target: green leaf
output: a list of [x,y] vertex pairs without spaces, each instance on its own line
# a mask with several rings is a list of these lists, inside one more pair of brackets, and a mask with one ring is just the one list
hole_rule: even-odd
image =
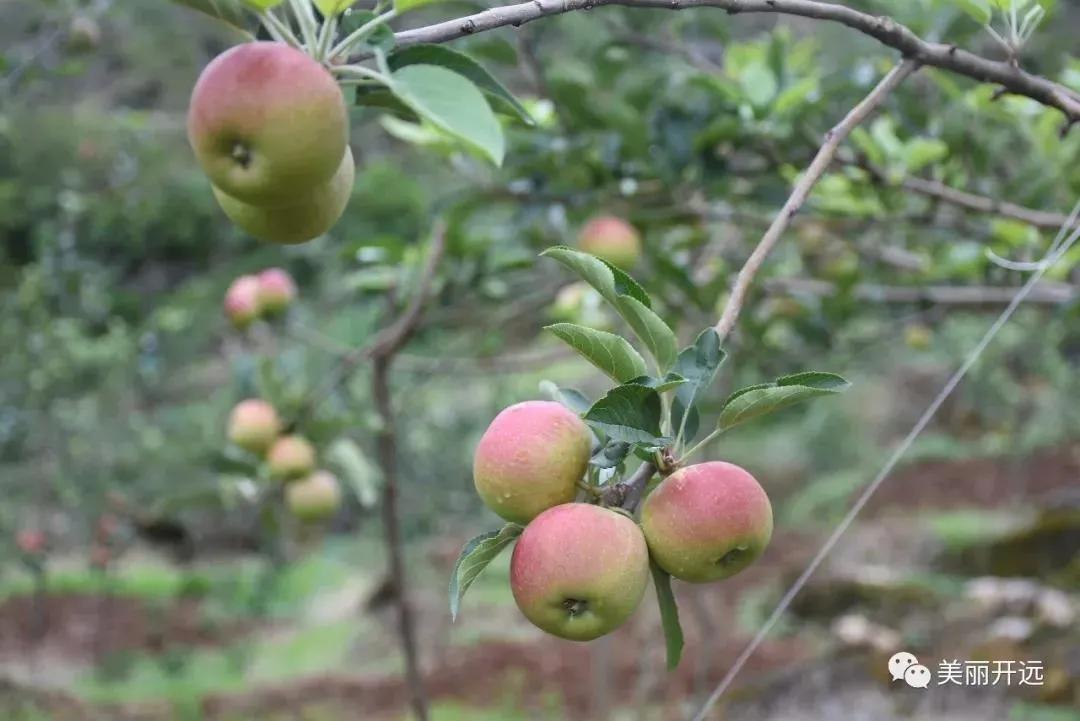
[[663,447],[670,440],[662,437],[660,428],[662,408],[660,396],[656,390],[647,386],[635,384],[625,384],[612,389],[602,398],[595,403],[583,417],[585,421],[600,429],[612,440],[655,447]]
[[545,380],[540,382],[540,390],[552,400],[560,403],[577,414],[580,415],[584,413],[591,407],[592,403],[584,394],[577,390],[572,388],[562,388],[551,381]]
[[600,261],[605,264],[612,273],[614,278],[616,292],[620,295],[626,295],[634,298],[645,306],[651,309],[652,305],[651,299],[642,286],[623,270],[605,261]]
[[588,464],[601,469],[611,468],[615,468],[624,462],[632,447],[630,443],[622,441],[609,440],[607,444],[594,453]]
[[435,65],[416,64],[404,67],[392,73],[391,91],[414,111],[445,131],[463,140],[483,153],[496,165],[501,165],[505,151],[505,140],[502,128],[483,94],[474,83],[457,73]]
[[524,529],[519,525],[508,523],[502,529],[482,534],[472,539],[465,544],[454,567],[449,584],[449,602],[452,619],[456,621],[464,594],[480,574],[502,550],[520,536]]
[[340,438],[332,443],[327,449],[324,455],[326,465],[330,469],[353,490],[361,506],[366,509],[374,507],[377,503],[381,484],[381,475],[353,441],[347,438]]
[[992,10],[986,0],[954,0],[959,8],[981,25],[987,25],[990,21],[992,17]]
[[621,295],[616,300],[615,307],[648,349],[655,359],[661,373],[668,371],[676,361],[678,353],[677,340],[672,330],[661,318],[635,298],[627,295]]
[[546,250],[542,255],[554,259],[576,273],[600,293],[628,323],[656,360],[661,373],[666,372],[674,363],[677,356],[677,341],[673,332],[667,324],[650,309],[647,294],[634,292],[640,288],[629,276],[593,256],[564,246],[558,246]]
[[468,55],[444,46],[431,44],[419,44],[402,48],[390,54],[387,59],[390,68],[395,71],[411,65],[422,64],[442,67],[463,76],[471,81],[501,108],[517,115],[529,125],[535,125],[535,121],[524,107],[489,71]]
[[354,0],[313,0],[313,3],[324,17],[328,17],[335,16],[344,12],[356,1]]
[[[698,415],[695,406],[699,394],[710,386],[714,380],[718,369],[727,356],[720,346],[720,339],[715,329],[710,327],[700,333],[693,345],[687,347],[680,352],[673,369],[674,373],[686,379],[686,383],[677,387],[672,409],[672,422],[675,429],[683,428],[683,441],[692,440],[697,431]],[[689,411],[685,425],[683,423],[683,415]]]
[[745,95],[753,106],[762,107],[768,104],[776,95],[778,91],[778,84],[775,74],[764,62],[753,62],[746,66],[739,75],[739,82]]
[[730,396],[723,407],[718,422],[718,430],[725,431],[753,419],[811,398],[841,393],[850,387],[850,383],[840,376],[831,373],[807,372],[778,379],[775,383],[763,384],[741,389]]
[[634,298],[644,306],[651,308],[651,300],[643,288],[626,273],[590,254],[582,252],[566,246],[554,246],[541,253],[541,257],[550,257],[577,274],[594,288],[613,306],[619,296],[626,295]]
[[618,382],[623,383],[647,373],[647,368],[644,360],[624,338],[613,334],[569,323],[558,323],[545,327],[565,342],[595,366]]
[[679,618],[677,603],[671,587],[671,576],[650,560],[650,566],[660,612],[665,639],[667,656],[667,667],[669,671],[677,668],[680,662],[684,644],[684,637]]
[[175,2],[223,21],[241,30],[250,31],[250,18],[243,3],[239,0],[172,0]]
[[664,393],[688,382],[684,377],[674,373],[669,373],[664,378],[660,379],[649,376],[644,376],[630,380],[630,383],[647,386],[654,389],[659,393]]

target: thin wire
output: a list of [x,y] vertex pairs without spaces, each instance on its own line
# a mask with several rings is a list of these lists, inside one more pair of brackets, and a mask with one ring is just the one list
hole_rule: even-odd
[[707,714],[728,689],[737,675],[760,646],[809,579],[820,566],[855,519],[955,389],[978,360],[997,334],[1010,319],[1043,276],[1072,246],[1080,236],[1080,227],[1063,241],[1067,232],[1080,214],[1080,201],[1078,201],[1068,220],[1061,228],[1044,261],[1021,288],[955,373],[950,378],[872,482],[866,488],[803,572],[785,594],[759,631],[736,659],[732,666],[691,721],[705,721]]

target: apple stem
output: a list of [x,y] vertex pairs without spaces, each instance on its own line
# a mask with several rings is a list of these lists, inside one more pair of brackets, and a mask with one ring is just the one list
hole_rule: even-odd
[[570,598],[566,598],[562,604],[571,617],[575,617],[585,612],[588,607],[588,602],[581,600]]
[[260,21],[274,40],[285,43],[300,50],[304,44],[299,40],[288,25],[277,17],[272,10],[268,10],[259,14]]
[[630,478],[605,488],[601,498],[604,505],[621,508],[631,512],[635,511],[643,495],[649,481],[657,471],[657,466],[650,461],[643,463]]
[[340,55],[347,55],[354,45],[355,45],[367,37],[379,27],[397,16],[397,10],[391,10],[377,16],[363,25],[346,37],[330,50],[329,57],[336,57]]

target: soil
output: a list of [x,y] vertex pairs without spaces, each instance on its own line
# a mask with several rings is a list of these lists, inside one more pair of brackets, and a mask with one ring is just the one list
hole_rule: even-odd
[[[424,657],[434,662],[426,674],[429,696],[492,708],[511,698],[515,706],[535,709],[536,718],[597,719],[595,709],[608,703],[608,698],[630,699],[633,705],[661,702],[675,714],[680,702],[700,695],[720,679],[748,639],[731,625],[751,590],[771,587],[798,574],[818,547],[820,537],[778,532],[770,549],[770,564],[754,567],[723,584],[705,588],[680,584],[677,589],[687,643],[682,664],[675,673],[666,673],[658,617],[650,603],[626,627],[602,642],[582,646],[535,634],[517,641],[493,637],[462,648],[424,648]],[[249,627],[210,627],[201,619],[197,600],[183,600],[161,609],[133,599],[73,595],[47,598],[41,603],[29,596],[0,602],[0,664],[48,649],[69,661],[88,663],[120,651],[158,652],[175,645],[193,646],[223,644],[253,630]],[[882,488],[865,511],[866,517],[924,508],[1007,507],[1035,502],[1052,506],[1076,491],[1080,470],[1080,447],[1063,447],[1014,462],[989,459],[922,463],[902,468]],[[342,718],[400,719],[408,693],[400,676],[359,677],[340,675],[296,681],[203,700],[205,721],[231,721],[254,718],[276,721],[282,712],[312,706],[340,709]],[[18,694],[66,721],[164,721],[170,717],[167,709],[93,709],[61,692],[41,690],[35,678],[34,691],[0,683],[0,713],[5,699]],[[822,649],[802,637],[768,640],[745,668],[743,683],[817,660]]]
[[23,596],[10,598],[0,604],[0,663],[7,663],[50,651],[64,658],[67,663],[88,663],[122,651],[156,653],[175,646],[193,647],[225,644],[248,632],[253,624],[210,625],[201,615],[198,600],[184,599],[159,607],[135,598],[75,594],[71,595]]

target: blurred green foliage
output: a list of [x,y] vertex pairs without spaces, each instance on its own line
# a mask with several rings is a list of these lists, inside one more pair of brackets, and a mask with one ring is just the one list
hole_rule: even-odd
[[[421,334],[396,367],[396,398],[403,429],[406,529],[410,537],[445,531],[455,516],[479,513],[469,474],[472,445],[490,418],[506,402],[536,396],[541,377],[595,392],[596,382],[574,359],[527,363],[511,372],[488,371],[487,358],[552,353],[540,332],[553,297],[571,278],[536,253],[551,244],[571,243],[581,221],[600,210],[627,215],[645,234],[646,260],[635,271],[685,341],[716,318],[732,276],[828,129],[888,69],[892,54],[840,27],[736,18],[705,10],[674,13],[604,8],[457,42],[516,92],[539,121],[538,128],[505,119],[510,145],[504,167],[496,170],[438,133],[356,107],[353,139],[360,170],[350,209],[333,236],[294,249],[257,245],[225,223],[186,147],[183,130],[186,96],[202,64],[237,38],[227,27],[168,3],[114,4],[100,22],[103,40],[92,52],[75,52],[63,42],[79,3],[13,1],[5,9],[0,117],[0,476],[7,501],[0,512],[3,528],[46,524],[79,545],[110,491],[206,530],[250,525],[221,484],[241,471],[223,454],[222,427],[230,405],[249,394],[273,395],[287,408],[297,407],[336,367],[326,346],[361,346],[408,294],[434,216],[449,221],[450,254]],[[1024,275],[992,265],[983,249],[1016,259],[1038,259],[1051,234],[999,217],[970,214],[897,187],[909,174],[1040,209],[1066,211],[1080,187],[1080,132],[1059,139],[1061,117],[1054,111],[933,70],[923,70],[856,134],[770,261],[747,310],[723,382],[732,388],[814,365],[841,370],[872,390],[835,409],[795,411],[767,430],[741,430],[715,452],[786,465],[799,523],[840,507],[896,429],[865,418],[907,414],[905,379],[940,379],[983,331],[985,314],[923,304],[867,304],[854,294],[860,284],[1018,286]],[[1076,308],[1034,309],[1002,335],[918,453],[1021,452],[1068,436],[1080,423],[1075,406]],[[299,281],[303,299],[288,323],[239,336],[220,318],[220,297],[232,277],[271,265],[286,266]],[[977,25],[951,1],[854,3],[896,16],[927,36],[992,53]],[[343,433],[370,454],[375,426],[363,374],[323,402],[309,428],[322,444]],[[1080,88],[1080,64],[1068,56],[1077,10],[1063,5],[1023,52],[1026,67]],[[772,280],[828,280],[833,294],[767,291]],[[904,328],[915,322],[931,333],[927,349],[903,346]],[[1075,283],[1075,252],[1052,277]]]

